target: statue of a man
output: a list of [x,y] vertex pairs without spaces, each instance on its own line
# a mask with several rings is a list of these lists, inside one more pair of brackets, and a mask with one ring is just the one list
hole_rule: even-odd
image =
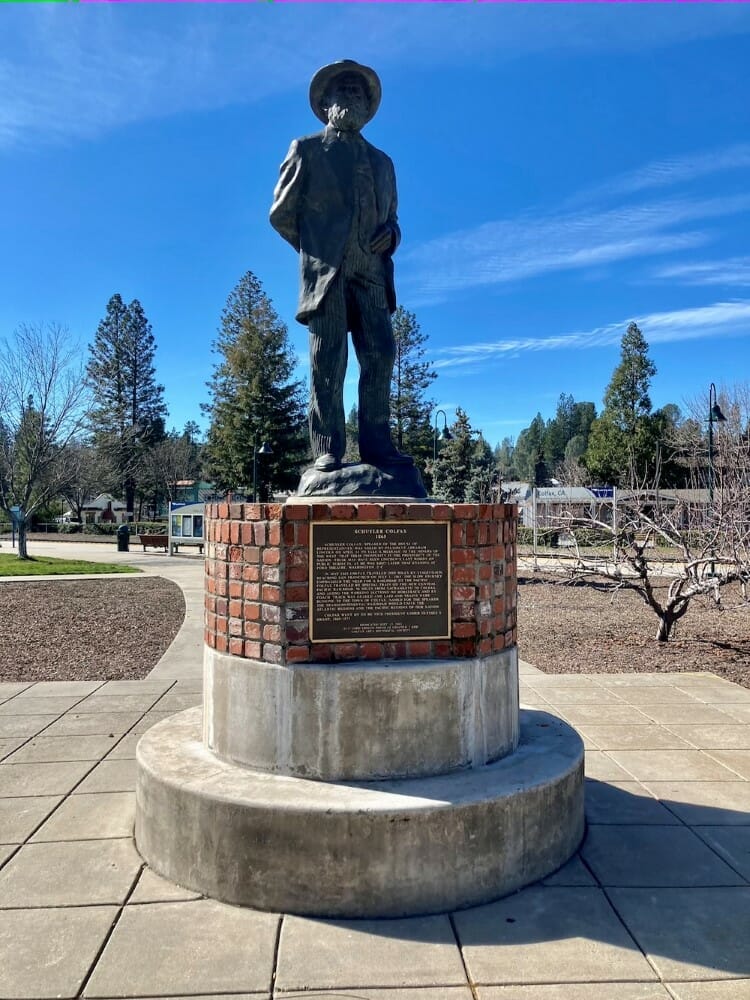
[[315,74],[310,84],[310,102],[315,115],[327,125],[322,132],[293,141],[281,170],[270,215],[271,224],[301,255],[301,282],[297,320],[309,328],[311,379],[309,413],[310,436],[315,468],[326,473],[340,468],[346,447],[343,392],[349,331],[360,367],[358,417],[361,460],[379,468],[412,464],[412,458],[399,452],[391,440],[389,416],[390,385],[395,354],[391,315],[396,308],[392,256],[400,240],[394,167],[389,157],[362,138],[360,130],[376,114],[381,98],[381,83],[373,70],[348,59],[324,67]]

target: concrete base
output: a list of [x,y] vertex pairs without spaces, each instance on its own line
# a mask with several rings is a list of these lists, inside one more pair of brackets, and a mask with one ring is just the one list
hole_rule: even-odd
[[484,765],[513,752],[518,742],[518,679],[516,646],[487,657],[462,660],[403,660],[330,664],[271,664],[220,653],[206,646],[204,665],[204,738],[208,748],[221,757],[253,769],[327,781],[368,781],[387,778],[423,777]]
[[485,767],[435,777],[362,783],[332,784],[250,770],[218,759],[201,742],[201,709],[189,709],[156,725],[141,738],[137,750],[138,763],[136,844],[153,870],[184,886],[223,901],[273,911],[333,917],[394,917],[438,912],[485,903],[539,879],[562,865],[579,845],[584,832],[582,740],[573,729],[553,715],[528,709],[521,712],[521,740],[515,753]]

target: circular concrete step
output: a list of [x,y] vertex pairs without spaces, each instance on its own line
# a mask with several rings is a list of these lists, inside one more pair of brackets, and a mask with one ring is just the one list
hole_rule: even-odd
[[182,712],[152,727],[138,742],[136,843],[144,859],[157,872],[186,887],[226,902],[267,910],[331,917],[391,917],[438,912],[487,902],[541,878],[563,864],[577,848],[584,833],[582,741],[575,730],[550,713],[528,710],[521,711],[521,738],[516,752],[488,766],[435,777],[369,782],[328,783],[256,771],[224,761],[208,751],[201,739],[201,708]]

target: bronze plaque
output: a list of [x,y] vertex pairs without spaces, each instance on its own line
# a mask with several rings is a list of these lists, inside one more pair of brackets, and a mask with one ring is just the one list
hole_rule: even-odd
[[311,524],[310,551],[310,635],[313,642],[450,638],[449,522],[328,522]]

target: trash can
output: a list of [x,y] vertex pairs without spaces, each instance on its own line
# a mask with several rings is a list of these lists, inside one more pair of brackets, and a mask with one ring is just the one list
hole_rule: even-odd
[[116,533],[117,537],[117,552],[129,552],[129,544],[130,534],[128,525],[125,523],[119,526]]

